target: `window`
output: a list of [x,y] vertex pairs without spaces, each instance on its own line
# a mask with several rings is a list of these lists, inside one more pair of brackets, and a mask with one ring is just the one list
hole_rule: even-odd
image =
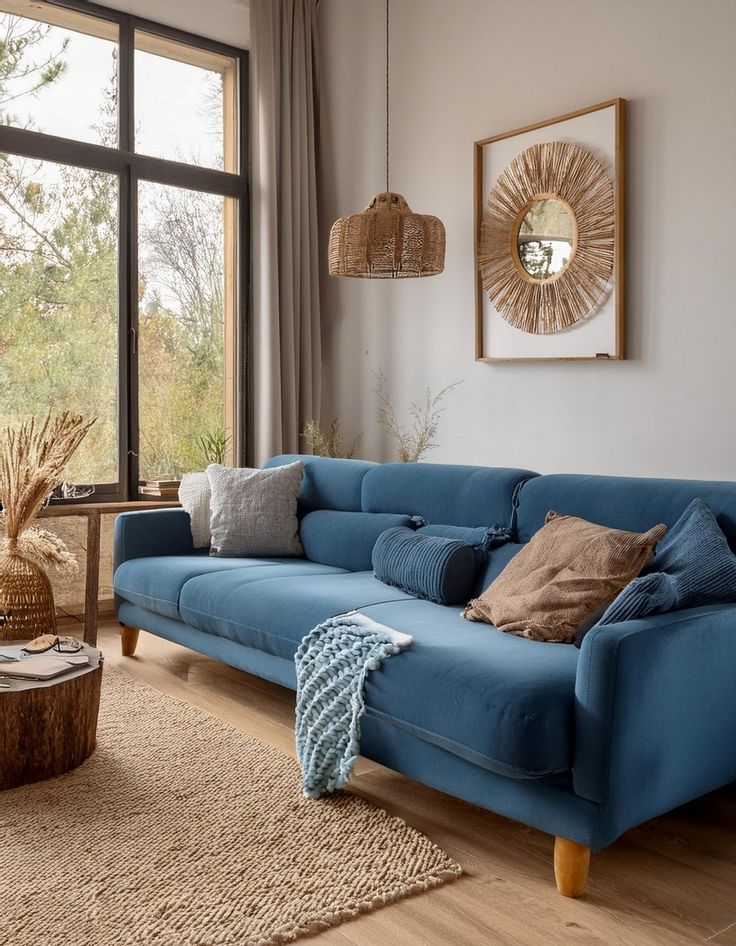
[[243,408],[234,392],[244,389],[240,353],[244,346],[245,177],[242,115],[247,54],[119,13],[77,2],[49,3],[38,0],[0,0],[0,426],[52,410],[71,410],[98,419],[69,471],[70,482],[95,485],[98,499],[136,498],[140,480],[175,477],[209,462],[204,442],[226,443],[230,460],[243,455]]
[[142,181],[138,190],[139,222],[139,335],[140,468],[142,476],[154,479],[161,470],[181,472],[203,467],[199,437],[224,431],[228,426],[226,380],[230,376],[225,361],[228,288],[226,284],[226,222],[234,218],[233,200],[219,196]]

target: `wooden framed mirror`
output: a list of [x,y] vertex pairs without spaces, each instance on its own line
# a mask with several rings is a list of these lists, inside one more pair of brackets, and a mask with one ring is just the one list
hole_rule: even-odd
[[479,360],[514,360],[608,358],[623,358],[623,101],[617,100],[554,120],[476,142],[476,215],[477,319],[476,353]]

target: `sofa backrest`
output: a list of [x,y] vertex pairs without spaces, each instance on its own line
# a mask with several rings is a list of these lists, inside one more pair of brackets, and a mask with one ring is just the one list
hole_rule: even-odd
[[519,491],[517,503],[517,528],[519,542],[527,542],[544,523],[547,512],[553,509],[559,513],[577,516],[609,527],[643,532],[660,521],[671,527],[693,499],[700,498],[706,502],[715,515],[732,548],[736,551],[736,483],[728,482],[570,474],[550,474],[527,480]]
[[373,466],[365,475],[362,482],[362,507],[364,512],[379,513],[399,513],[422,517],[429,523],[470,527],[501,525],[510,526],[512,522],[515,493],[521,483],[537,475],[528,470],[425,463],[388,463]]
[[264,465],[265,468],[280,466],[301,460],[306,464],[299,502],[301,515],[316,510],[336,510],[358,512],[362,510],[361,501],[361,490],[363,478],[376,464],[369,461],[319,457],[305,455],[288,454],[271,457]]
[[422,517],[427,523],[466,527],[486,527],[512,524],[515,493],[520,484],[536,474],[523,470],[435,464],[376,464],[366,461],[326,458],[287,454],[271,458],[264,466],[272,467],[302,460],[306,466],[299,503],[302,539],[309,560],[354,570],[370,570],[373,545],[380,531],[395,525],[416,526],[410,517]]

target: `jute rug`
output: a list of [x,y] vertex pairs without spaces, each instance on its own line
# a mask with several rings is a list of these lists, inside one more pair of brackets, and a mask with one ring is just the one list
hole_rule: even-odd
[[60,778],[0,793],[0,943],[27,946],[250,946],[288,942],[453,879],[461,868],[428,839],[398,819],[350,794],[340,793],[316,802],[302,798],[296,761],[191,706],[136,681],[122,671],[106,667],[97,750],[82,767]]

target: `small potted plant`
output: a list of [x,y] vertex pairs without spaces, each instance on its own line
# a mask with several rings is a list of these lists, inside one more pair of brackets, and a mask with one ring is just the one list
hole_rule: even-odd
[[197,442],[202,454],[205,466],[212,464],[225,465],[231,440],[231,438],[221,426],[211,431],[206,433],[198,438]]

